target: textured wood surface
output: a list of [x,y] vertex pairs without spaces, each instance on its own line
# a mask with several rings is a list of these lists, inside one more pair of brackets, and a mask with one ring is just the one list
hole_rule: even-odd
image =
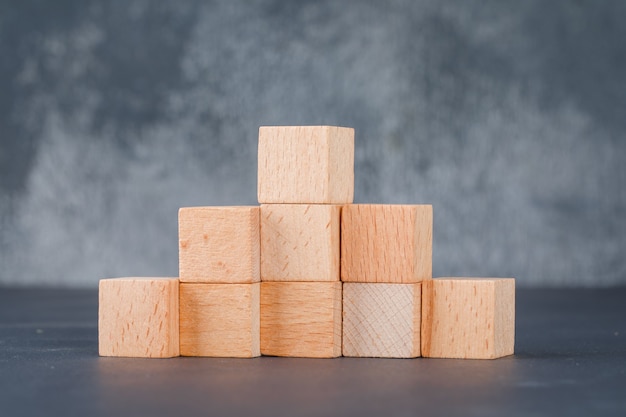
[[277,126],[259,128],[258,165],[258,202],[263,203],[295,203],[340,204],[352,202],[354,191],[354,129],[330,126]]
[[515,280],[511,278],[439,278],[423,282],[422,315],[422,357],[442,358],[492,359],[513,354],[515,334]]
[[255,357],[260,355],[259,335],[260,317],[260,283],[246,284],[218,284],[196,283],[180,283],[180,352],[182,356],[239,357]]
[[327,358],[341,356],[342,294],[342,284],[338,282],[261,282],[261,351],[262,355],[277,356]]
[[343,335],[342,346],[343,356],[363,357],[412,358],[420,356],[421,284],[347,283],[343,283]]
[[341,224],[341,280],[347,282],[415,283],[432,278],[432,251],[433,211],[431,205],[400,205],[356,204],[342,207]]
[[99,280],[99,315],[98,319],[99,341],[99,355],[104,356],[162,358],[179,356],[179,281],[175,278],[119,278]]
[[260,245],[259,222],[259,206],[243,206],[235,207],[225,206],[223,207],[188,207],[179,209],[179,273],[181,282],[228,283],[251,283],[260,281]]
[[340,217],[341,205],[265,204],[261,206],[261,281],[340,281]]

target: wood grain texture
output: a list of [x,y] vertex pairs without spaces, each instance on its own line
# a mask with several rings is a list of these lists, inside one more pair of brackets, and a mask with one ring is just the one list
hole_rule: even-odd
[[361,357],[412,358],[420,356],[420,350],[421,284],[347,283],[343,283],[343,335],[342,346],[343,356]]
[[513,354],[515,334],[515,280],[511,278],[439,278],[423,282],[422,305],[422,356],[437,358],[492,359]]
[[260,356],[260,283],[240,284],[180,283],[180,352],[182,356],[237,357],[246,358]]
[[328,358],[341,356],[342,297],[342,284],[338,282],[261,282],[261,351],[262,355],[279,356],[321,358]]
[[163,358],[179,356],[179,282],[177,278],[119,278],[99,280],[99,316],[98,320],[99,340],[99,355],[104,356]]
[[258,165],[258,202],[263,203],[330,204],[352,203],[354,193],[354,129],[350,128],[330,126],[276,126],[259,128]]
[[399,205],[355,204],[342,207],[341,222],[341,280],[345,282],[415,283],[432,278],[432,246],[433,212],[431,205]]
[[181,282],[226,283],[252,283],[260,281],[260,255],[259,206],[225,206],[223,207],[188,207],[179,209],[179,273]]
[[340,216],[341,206],[337,205],[269,204],[263,204],[261,208],[261,281],[340,281]]

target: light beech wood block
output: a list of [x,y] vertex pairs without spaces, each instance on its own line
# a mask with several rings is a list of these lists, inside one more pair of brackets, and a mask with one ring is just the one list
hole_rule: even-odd
[[260,283],[246,284],[218,284],[196,283],[180,283],[180,350],[181,356],[237,357],[245,358],[260,356]]
[[340,281],[340,218],[341,206],[337,205],[272,204],[263,204],[261,208],[261,281]]
[[439,278],[423,282],[422,311],[422,356],[436,358],[492,359],[513,354],[515,333],[515,280],[511,278]]
[[181,282],[226,283],[252,283],[260,281],[260,255],[259,206],[225,206],[223,207],[188,207],[179,209],[179,273]]
[[104,356],[162,358],[179,356],[179,282],[177,278],[118,278],[99,280],[99,316],[98,320],[99,338],[99,355]]
[[261,351],[262,355],[296,357],[328,358],[341,356],[342,298],[342,284],[338,282],[261,282]]
[[350,128],[330,126],[276,126],[259,128],[258,161],[258,202],[263,203],[285,203],[340,204],[352,202],[354,191],[354,129]]
[[420,356],[421,284],[349,283],[343,283],[343,340],[342,344],[343,356],[361,357],[412,358]]
[[345,282],[386,283],[415,283],[432,278],[432,246],[433,214],[432,205],[395,205],[357,204],[342,207],[341,224],[341,280]]

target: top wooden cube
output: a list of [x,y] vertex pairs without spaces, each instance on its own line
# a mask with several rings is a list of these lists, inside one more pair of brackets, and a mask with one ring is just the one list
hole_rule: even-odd
[[354,129],[330,126],[277,126],[259,128],[258,165],[258,202],[263,203],[332,204],[352,203],[354,193]]

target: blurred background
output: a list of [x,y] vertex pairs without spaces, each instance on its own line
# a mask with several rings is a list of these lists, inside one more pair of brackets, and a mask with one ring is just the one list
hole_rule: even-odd
[[110,1],[102,0],[0,1],[0,285],[95,287],[99,278],[121,276],[177,276],[177,211],[180,206],[256,204],[256,157],[259,125],[329,124],[355,127],[355,202],[434,204],[434,275],[439,276],[514,276],[520,286],[612,286],[626,283],[626,1],[254,1]]

